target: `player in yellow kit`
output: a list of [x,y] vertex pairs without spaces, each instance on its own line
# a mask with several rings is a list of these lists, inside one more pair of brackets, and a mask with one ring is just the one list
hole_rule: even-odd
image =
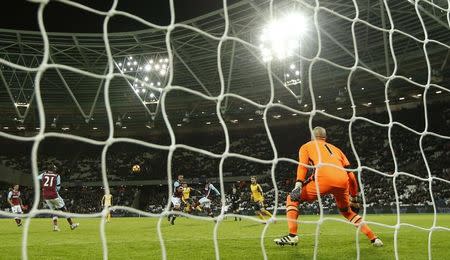
[[190,213],[191,211],[191,204],[192,206],[190,195],[192,189],[189,187],[188,186],[186,182],[183,182],[182,185],[183,189],[182,200],[185,205],[183,212]]
[[260,219],[265,220],[266,220],[265,216],[266,216],[271,219],[272,215],[269,211],[268,212],[265,208],[263,191],[261,187],[257,182],[256,176],[251,176],[251,183],[250,187],[251,193],[251,201],[253,204],[255,212]]
[[[102,199],[101,202],[102,206],[106,209],[108,209],[111,205],[112,207],[112,195],[110,194],[105,194]],[[110,222],[111,218],[111,214],[109,210],[108,211],[106,221],[109,222]]]

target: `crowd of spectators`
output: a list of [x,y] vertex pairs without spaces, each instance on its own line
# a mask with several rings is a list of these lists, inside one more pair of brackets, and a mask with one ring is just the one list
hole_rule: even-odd
[[[450,207],[450,184],[441,180],[450,181],[450,140],[438,135],[450,136],[450,109],[438,111],[442,118],[430,123],[427,130],[438,134],[417,134],[400,125],[380,126],[364,120],[352,121],[350,137],[348,123],[327,120],[317,123],[326,127],[329,134],[329,141],[342,149],[352,163],[352,168],[363,166],[359,174],[368,208],[396,206],[395,187],[397,191],[400,205],[431,206],[434,200],[437,206]],[[107,178],[112,181],[153,180],[166,179],[168,152],[159,150],[123,146],[110,149],[107,155]],[[39,162],[43,165],[51,162],[61,166],[64,181],[81,183],[101,181],[101,149],[79,150],[71,158],[65,157],[57,149],[67,149],[64,147],[51,149],[54,153],[42,153],[39,157]],[[193,185],[201,186],[204,180],[219,177],[220,159],[194,151],[183,149],[176,149],[172,156],[171,171],[173,175],[184,174],[186,178],[191,180]],[[167,185],[156,186],[114,187],[116,205],[133,206],[153,212],[161,212],[167,202]],[[274,206],[275,191],[271,176],[272,164],[252,161],[231,156],[225,159],[222,166],[224,177],[241,176],[247,183],[250,175],[262,175],[266,177],[261,180],[269,208]],[[268,136],[264,130],[254,133],[243,133],[230,139],[230,152],[264,160],[274,159],[274,151],[269,141]],[[62,193],[71,211],[81,213],[96,212],[100,210],[100,200],[103,192],[101,188],[81,185],[65,188]],[[293,134],[286,134],[286,127],[270,129],[274,141],[278,156],[297,160],[298,147],[309,139],[309,131],[303,131],[309,125],[305,124],[293,127],[288,132]],[[297,165],[279,160],[274,170],[279,195],[278,206],[283,207],[286,194],[292,187]],[[0,164],[24,173],[30,173],[30,158],[22,151],[0,154]],[[420,108],[414,110],[400,111],[393,118],[401,118],[401,123],[420,133],[424,132],[425,122],[414,119]],[[203,143],[201,148],[218,154],[222,153],[226,142],[222,140],[211,144]],[[330,196],[325,196],[322,201],[325,208],[334,208],[334,202]],[[5,209],[6,188],[0,195],[1,206]],[[134,173],[130,170],[135,163],[141,166],[141,173]],[[307,210],[316,211],[318,207],[317,203],[306,206]],[[250,210],[247,200],[243,199],[242,208]],[[245,184],[241,194],[249,194]],[[429,176],[438,178],[429,183]],[[229,191],[231,183],[227,183],[225,188]],[[378,122],[375,115],[370,119]]]

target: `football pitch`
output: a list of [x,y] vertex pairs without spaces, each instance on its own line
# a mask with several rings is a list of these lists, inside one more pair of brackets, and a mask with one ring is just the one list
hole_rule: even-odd
[[[62,232],[52,232],[51,219],[39,219],[31,220],[28,243],[28,251],[29,259],[102,259],[102,245],[100,235],[100,218],[79,218],[75,220],[81,224],[78,229],[71,231],[65,220],[60,218],[59,223]],[[161,249],[157,234],[157,218],[113,218],[111,222],[106,224],[106,234],[109,259],[161,259]],[[178,218],[174,226],[170,225],[166,219],[162,219],[161,227],[168,259],[215,259],[213,234],[214,222],[183,218]],[[234,221],[234,217],[229,217],[218,225],[218,243],[221,259],[263,259],[260,239],[264,225],[250,220]],[[356,259],[356,251],[355,228],[348,224],[331,220],[325,220],[320,228],[318,259]],[[269,226],[265,235],[264,244],[268,259],[312,259],[314,254],[314,245],[316,224],[301,223],[299,229],[300,241],[298,246],[277,246],[272,242],[274,238],[287,234],[287,225],[285,221],[280,221]],[[428,259],[428,240],[429,232],[408,226],[401,226],[398,235],[398,253],[400,259]],[[22,228],[17,228],[12,219],[0,219],[0,259],[21,259]],[[361,259],[394,259],[394,229],[371,224],[372,229],[384,241],[384,248],[373,248],[365,236],[360,235],[360,247]],[[450,231],[435,230],[432,234],[432,259],[449,259]],[[401,214],[401,222],[415,225],[425,228],[432,227],[433,214]],[[396,223],[396,215],[368,215],[366,220],[391,225]],[[450,228],[450,214],[438,214],[437,225]],[[301,216],[302,221],[316,221],[319,216]],[[325,215],[329,217],[343,218],[333,215]]]

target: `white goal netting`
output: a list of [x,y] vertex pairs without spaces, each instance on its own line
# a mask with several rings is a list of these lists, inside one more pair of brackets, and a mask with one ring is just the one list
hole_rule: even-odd
[[[161,249],[161,259],[168,259],[161,223],[170,214],[177,214],[204,221],[216,221],[213,234],[215,258],[220,260],[221,252],[218,240],[219,227],[225,216],[236,216],[225,211],[227,205],[224,178],[225,159],[236,158],[270,166],[270,177],[274,190],[273,218],[265,225],[260,236],[260,245],[263,257],[267,260],[266,234],[274,219],[285,224],[286,218],[276,214],[285,198],[281,198],[276,175],[276,166],[281,162],[299,164],[296,159],[279,156],[269,125],[269,114],[276,108],[293,114],[308,117],[309,132],[315,127],[314,116],[328,118],[348,125],[348,137],[350,145],[348,151],[353,153],[356,163],[351,170],[358,176],[363,204],[367,204],[361,173],[367,171],[392,180],[395,196],[393,200],[397,216],[395,225],[366,221],[366,206],[362,212],[363,222],[394,230],[395,259],[399,258],[397,242],[399,230],[406,226],[428,231],[428,259],[432,258],[432,234],[439,230],[450,231],[448,227],[439,226],[433,186],[436,182],[450,184],[450,180],[434,175],[428,163],[423,144],[424,138],[430,136],[443,140],[450,140],[450,134],[430,131],[428,122],[427,101],[432,94],[449,95],[450,90],[441,84],[429,57],[430,48],[435,47],[450,51],[450,2],[440,1],[405,1],[415,12],[414,19],[419,32],[414,34],[398,28],[392,13],[402,11],[394,9],[399,5],[385,0],[378,3],[375,9],[382,24],[373,24],[369,18],[370,9],[361,16],[359,1],[346,1],[346,6],[320,1],[283,1],[282,7],[291,5],[308,14],[305,20],[309,28],[307,33],[314,35],[315,50],[300,50],[296,47],[289,51],[292,38],[279,38],[275,41],[268,40],[266,35],[261,39],[239,37],[230,17],[227,0],[223,0],[223,32],[209,32],[188,24],[175,22],[176,12],[174,1],[170,0],[170,24],[162,26],[117,9],[118,0],[114,0],[109,11],[100,11],[72,1],[64,0],[54,1],[103,17],[103,38],[107,59],[107,66],[104,74],[97,74],[65,64],[53,62],[50,55],[51,47],[44,21],[44,11],[50,0],[31,0],[39,7],[37,13],[40,34],[44,44],[42,61],[36,67],[28,67],[0,57],[0,65],[21,71],[34,73],[34,100],[37,106],[37,116],[39,120],[39,130],[36,135],[24,137],[0,130],[1,137],[19,141],[33,141],[31,158],[34,189],[34,202],[28,214],[20,215],[0,211],[0,215],[7,217],[21,217],[25,218],[22,243],[22,259],[28,259],[28,237],[32,218],[41,214],[52,214],[82,218],[100,217],[105,221],[107,210],[91,214],[62,213],[39,208],[41,198],[38,177],[38,148],[45,138],[55,137],[74,140],[103,147],[101,158],[102,181],[105,193],[111,193],[107,173],[107,152],[112,145],[121,142],[135,144],[167,152],[167,167],[168,197],[173,193],[173,157],[176,149],[184,149],[220,160],[218,176],[220,181],[221,211],[215,219],[171,211],[170,199],[161,214],[148,213],[131,207],[113,206],[109,210],[120,210],[158,219],[157,232]],[[52,68],[102,80],[108,127],[108,137],[104,142],[67,133],[53,132],[47,128],[46,113],[41,91],[41,84],[44,73]],[[164,32],[165,50],[167,56],[163,56],[164,73],[160,73],[160,82],[150,82],[138,72],[123,71],[127,58],[116,58],[111,46],[108,30],[111,17],[122,16],[151,28]],[[221,154],[179,143],[174,130],[177,126],[170,121],[166,105],[170,93],[175,91],[186,93],[216,103],[215,113],[224,134],[225,148]],[[177,72],[173,62],[178,54],[173,47],[172,37],[177,28],[190,31],[217,43],[209,48],[217,49],[216,65],[218,73],[217,91],[199,91],[186,86],[174,84],[174,76]],[[170,145],[163,145],[130,138],[116,136],[116,120],[111,109],[110,84],[114,78],[123,78],[135,92],[146,111],[153,116],[161,114],[170,137]],[[259,109],[273,154],[272,159],[262,159],[230,151],[229,119],[225,118],[223,107],[231,98]],[[237,55],[234,46],[239,43],[241,48],[255,54],[254,62],[265,66],[269,92],[268,99],[261,103],[229,90],[233,74],[223,68],[224,44],[233,44],[232,55]],[[396,181],[399,177],[409,177],[427,184],[433,210],[433,224],[428,228],[402,222],[400,202]],[[393,159],[394,167],[392,173],[387,173],[373,166],[364,165],[353,142],[354,126],[356,122],[363,122],[386,130],[389,142],[386,150]],[[381,99],[385,104],[381,106],[388,116],[388,121],[384,123],[360,115],[358,111],[361,105],[355,101],[355,93],[362,87],[355,87],[354,76],[361,71],[381,82],[383,88],[378,94],[383,95]],[[396,92],[397,96],[392,97],[390,92],[400,80],[419,89],[421,94],[415,97],[424,104],[424,130],[416,130],[396,120],[392,114],[393,102],[404,99],[402,89]],[[419,153],[423,159],[426,172],[422,177],[399,169],[398,156],[392,144],[392,131],[393,127],[400,127],[418,137]],[[346,75],[335,101],[339,106],[333,110],[318,105],[323,96],[316,93],[314,68],[318,63],[339,71]],[[395,47],[396,37],[403,37],[413,42],[423,53],[426,75],[424,79],[418,80],[403,73],[399,68],[401,50]],[[381,65],[361,60],[361,45],[370,49],[370,42],[365,44],[356,37],[361,34],[361,25],[367,33],[379,34],[384,51],[380,55]],[[346,37],[351,39],[351,47],[345,46],[322,27],[323,15],[330,15],[337,21],[347,24],[350,29]],[[316,225],[314,249],[314,260],[318,256],[321,225],[329,220],[353,224],[340,217],[328,217],[323,210],[322,200],[319,195],[319,219],[311,223]],[[266,1],[262,4],[250,0],[255,9],[267,16],[267,22],[278,19],[283,14],[275,1]],[[334,42],[334,47],[351,58],[351,62],[327,58],[329,42]],[[100,221],[100,228],[103,258],[108,259],[108,247],[104,221]],[[281,88],[299,104],[295,106],[279,101],[277,95]],[[277,58],[295,57],[288,74],[281,66]],[[429,35],[431,21],[445,28],[444,34]],[[359,229],[355,232],[357,257],[360,258]],[[253,221],[261,221],[254,217],[240,216]],[[296,41],[307,41],[306,37],[292,39]],[[348,100],[346,107],[340,103],[342,99]],[[333,73],[321,72],[333,79]],[[369,109],[373,104],[365,102],[364,106]],[[193,65],[183,61],[188,70]],[[342,110],[348,112],[347,116],[338,113]],[[150,70],[149,66],[138,70]],[[257,34],[262,28],[255,28]],[[348,10],[352,10],[352,15],[348,15]],[[299,218],[298,223],[305,223]]]

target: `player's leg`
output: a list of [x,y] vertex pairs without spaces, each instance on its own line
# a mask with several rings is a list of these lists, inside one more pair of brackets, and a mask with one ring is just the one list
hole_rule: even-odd
[[[289,231],[289,234],[280,238],[274,240],[275,243],[279,245],[296,245],[299,241],[297,233],[298,231],[298,225],[297,220],[300,213],[298,207],[300,202],[311,202],[317,199],[317,194],[316,184],[314,181],[310,181],[310,182],[303,186],[299,198],[292,198],[289,194],[286,201],[286,214]],[[321,185],[320,189],[321,193],[325,194],[329,192],[329,188]]]
[[[56,208],[61,211],[65,212],[69,212],[68,211],[62,198],[61,197],[57,197],[59,198],[54,199]],[[76,229],[79,225],[79,223],[74,223],[70,217],[67,217],[66,219],[70,226],[71,230],[72,230]]]
[[[20,205],[16,205],[12,207],[11,206],[12,213],[17,214],[21,214],[23,213]],[[22,226],[21,218],[17,217],[15,217],[14,219],[16,223],[16,224],[18,227]]]
[[[180,211],[181,207],[181,199],[177,197],[172,197],[172,206],[173,204],[172,210],[175,211]],[[174,222],[177,216],[176,214],[171,214],[169,217],[170,224],[173,225],[174,225]]]
[[[60,230],[58,226],[58,217],[56,215],[52,215],[53,232],[54,231],[59,232]],[[53,199],[49,200],[45,200],[46,203],[50,210],[55,210],[55,203]]]
[[341,189],[343,188],[338,188],[332,192],[335,198],[338,209],[341,215],[342,215],[357,227],[359,226],[362,233],[366,235],[367,238],[371,241],[374,246],[378,247],[383,246],[382,242],[374,233],[366,223],[360,224],[362,220],[362,217],[353,211],[350,207],[349,193],[347,188]]
[[269,217],[270,219],[272,216],[272,214],[268,211],[265,209],[264,203],[265,202],[261,201],[257,203],[261,204],[260,205],[260,210],[264,215]]
[[289,234],[280,238],[274,239],[274,242],[279,245],[297,245],[298,241],[299,241],[297,233],[298,232],[298,228],[297,219],[299,214],[299,210],[298,207],[300,203],[299,201],[292,201],[290,195],[288,195],[286,201],[286,214],[289,231]]
[[109,209],[109,205],[104,205],[104,207],[107,211],[106,218],[106,222],[109,223],[111,219],[111,213]]

